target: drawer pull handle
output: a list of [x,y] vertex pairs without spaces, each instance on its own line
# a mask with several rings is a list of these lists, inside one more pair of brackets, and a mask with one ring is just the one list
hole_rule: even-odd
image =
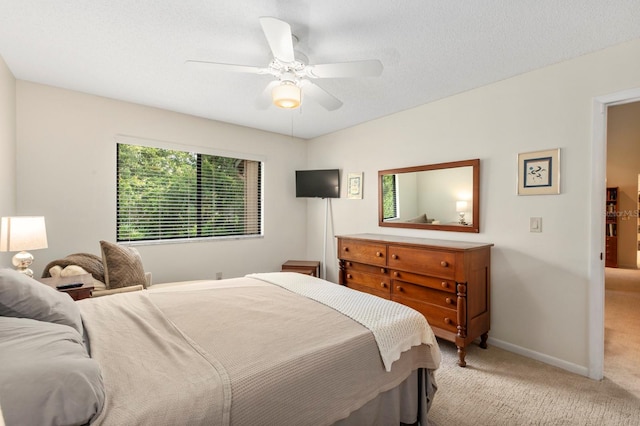
[[386,283],[382,282],[380,284],[382,288],[386,288],[387,287]]
[[383,256],[382,255],[382,253],[380,252],[376,252],[376,256],[379,257]]
[[404,288],[400,286],[397,286],[396,288],[398,292],[404,292]]
[[394,276],[396,277],[400,277],[400,273],[396,271],[395,273],[394,271]]
[[347,266],[351,267],[352,266],[352,262],[347,262]]
[[382,269],[381,267],[380,272],[384,274],[385,272],[386,274],[386,271],[383,267]]
[[451,298],[447,297],[445,300],[446,303],[449,304],[453,304],[453,302]]
[[392,257],[394,259],[398,259],[398,256],[396,254],[392,254],[391,258]]
[[446,267],[448,266],[448,262],[444,261],[441,261],[440,263],[442,267]]
[[349,249],[348,247],[344,247],[343,249],[346,253],[347,251],[348,253]]
[[445,323],[450,325],[451,323],[452,325],[452,320],[449,318],[445,318],[444,321]]
[[351,274],[347,274],[347,278],[350,279],[354,278],[353,277]]
[[449,286],[450,285],[446,282],[442,282],[441,285],[443,288],[448,288]]

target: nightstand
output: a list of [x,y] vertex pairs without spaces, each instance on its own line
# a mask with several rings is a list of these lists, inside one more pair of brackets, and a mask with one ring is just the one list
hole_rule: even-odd
[[317,277],[319,277],[320,261],[307,261],[293,260],[289,260],[283,264],[281,270],[283,272],[296,272]]
[[[91,297],[94,288],[92,274],[81,274],[83,275],[78,275],[66,277],[61,277],[39,278],[37,280],[42,283],[62,292],[66,293],[74,300],[80,300]],[[72,283],[82,283],[82,286],[68,289],[57,289],[56,286]]]

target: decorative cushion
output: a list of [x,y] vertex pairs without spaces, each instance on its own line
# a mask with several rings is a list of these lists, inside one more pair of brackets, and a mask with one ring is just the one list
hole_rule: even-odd
[[112,289],[130,286],[141,285],[146,289],[147,283],[141,258],[139,253],[135,248],[120,246],[116,244],[104,241],[100,241],[102,254],[106,289]]
[[79,333],[67,326],[24,318],[0,317],[0,400],[3,406],[3,414],[7,425],[85,425],[97,417],[104,405],[105,393],[100,368],[96,361],[89,357]]
[[82,334],[83,329],[80,312],[74,301],[66,293],[60,292],[23,274],[11,269],[3,268],[0,272],[0,316],[11,317],[29,318],[35,320],[66,325],[72,327]]

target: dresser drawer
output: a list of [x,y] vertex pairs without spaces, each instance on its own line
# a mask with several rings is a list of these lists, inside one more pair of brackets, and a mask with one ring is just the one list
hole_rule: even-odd
[[372,274],[382,274],[388,276],[389,272],[388,268],[381,266],[369,265],[351,261],[345,261],[344,264],[345,270],[352,270],[364,272]]
[[388,276],[379,274],[377,275],[359,271],[354,269],[346,269],[344,275],[347,286],[351,284],[356,284],[374,289],[378,291],[382,291],[388,294],[390,293],[390,280]]
[[392,283],[391,290],[393,297],[409,298],[451,309],[457,309],[457,299],[456,295],[443,291],[435,290],[406,282],[395,280]]
[[353,282],[351,282],[346,284],[346,286],[354,290],[370,294],[386,299],[390,299],[390,295],[389,290],[382,290]]
[[435,327],[443,329],[455,334],[457,331],[457,311],[454,309],[450,309],[404,297],[392,295],[391,300],[392,300],[410,307],[423,314],[431,327]]
[[455,278],[455,254],[451,252],[432,250],[414,249],[416,248],[389,245],[389,252],[388,267],[394,269],[409,270],[413,272],[426,274],[451,279]]
[[372,265],[387,266],[387,249],[385,244],[371,243],[365,243],[357,240],[339,239],[338,256],[341,259],[364,263]]
[[403,271],[391,270],[390,275],[391,279],[395,280],[399,280],[416,284],[426,287],[455,294],[456,292],[456,283],[452,280],[440,278],[421,275]]

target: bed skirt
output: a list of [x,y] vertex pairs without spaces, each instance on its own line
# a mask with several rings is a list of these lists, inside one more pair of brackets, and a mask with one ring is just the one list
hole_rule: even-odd
[[398,386],[388,391],[382,393],[346,418],[334,423],[334,426],[389,425],[416,425],[424,426],[429,424],[427,413],[431,405],[437,388],[433,370],[421,369],[415,371],[403,382]]

